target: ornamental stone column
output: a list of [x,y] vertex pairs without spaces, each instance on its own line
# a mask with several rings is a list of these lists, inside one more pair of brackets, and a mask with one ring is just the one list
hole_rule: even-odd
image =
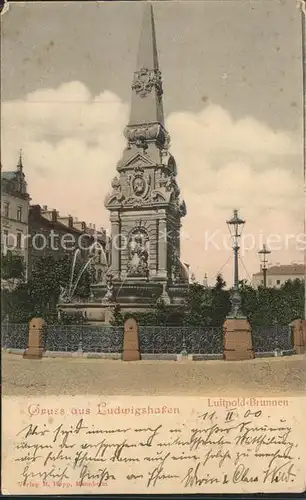
[[119,278],[120,270],[120,234],[120,223],[118,215],[116,214],[111,217],[111,226],[112,244],[111,249],[112,253],[111,258],[112,266],[112,270],[114,277],[115,278]]
[[167,278],[167,223],[166,219],[160,219],[159,222],[159,231],[157,236],[158,240],[158,276],[160,277]]

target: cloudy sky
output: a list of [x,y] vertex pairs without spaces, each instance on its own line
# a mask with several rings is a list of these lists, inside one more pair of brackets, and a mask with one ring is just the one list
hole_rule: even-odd
[[[272,247],[271,263],[302,262],[303,242],[297,242],[303,232],[302,81],[301,36],[301,15],[293,0],[259,0],[191,1],[154,1],[154,10],[160,65],[163,77],[166,124],[172,139],[171,151],[177,161],[179,172],[178,181],[189,212],[183,221],[182,244],[182,259],[188,262],[199,280],[207,273],[211,283],[220,268],[229,284],[232,279],[232,263],[225,221],[236,207],[246,220],[242,254],[241,275],[246,278],[259,269],[258,250],[264,241]],[[4,170],[14,170],[19,149],[23,150],[24,163],[32,201],[108,228],[108,215],[103,203],[125,142],[122,132],[128,118],[132,76],[135,66],[144,2],[44,2],[11,3],[9,11],[2,17],[2,162]]]

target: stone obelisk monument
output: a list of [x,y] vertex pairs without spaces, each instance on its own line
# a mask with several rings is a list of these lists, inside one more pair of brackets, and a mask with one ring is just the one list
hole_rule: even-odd
[[[92,298],[90,303],[84,305],[88,318],[98,321],[107,321],[106,308],[120,303],[122,312],[136,312],[147,311],[155,307],[157,299],[161,298],[169,306],[184,306],[188,285],[188,272],[180,259],[180,237],[181,219],[186,213],[185,203],[180,197],[180,190],[176,181],[177,169],[175,160],[169,151],[170,137],[165,127],[163,107],[163,97],[162,76],[159,67],[154,20],[153,9],[150,3],[145,3],[136,69],[133,76],[131,88],[132,95],[129,122],[124,131],[127,144],[117,165],[116,172],[111,184],[111,190],[105,200],[105,206],[110,212],[111,234],[111,258],[110,267],[104,282],[92,285]],[[79,304],[78,309],[84,308]]]
[[114,287],[114,300],[120,303],[124,308],[133,304],[133,308],[145,308],[161,297],[169,304],[182,303],[186,292],[188,276],[180,260],[180,237],[181,219],[186,213],[185,203],[180,198],[180,191],[176,180],[177,170],[175,159],[169,151],[170,137],[164,122],[162,77],[159,67],[152,5],[145,5],[136,70],[133,77],[130,119],[124,133],[127,140],[127,146],[117,166],[117,173],[112,182],[112,190],[106,198],[105,205],[110,212],[112,249],[111,256],[111,270]]

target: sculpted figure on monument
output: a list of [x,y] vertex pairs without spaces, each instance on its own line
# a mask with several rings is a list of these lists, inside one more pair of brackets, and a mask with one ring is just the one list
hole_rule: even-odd
[[69,302],[69,298],[68,296],[67,289],[64,287],[60,285],[60,287],[59,302],[62,303]]
[[113,275],[111,274],[107,274],[105,278],[106,280],[106,286],[107,290],[105,295],[103,299],[103,301],[111,302],[113,298],[113,288],[114,290],[113,281]]
[[170,175],[166,181],[165,186],[167,191],[174,191],[178,189],[178,187],[173,175]]
[[161,186],[165,188],[167,192],[172,192],[170,193],[174,195],[174,199],[175,198],[179,197],[180,191],[174,176],[173,174],[167,175],[163,174],[163,177],[162,177],[160,182]]
[[179,205],[179,210],[181,218],[182,217],[186,216],[187,212],[186,204],[184,200],[183,199]]
[[129,244],[129,274],[142,276],[146,276],[148,272],[148,249],[147,251],[148,236],[140,230],[132,234]]
[[121,187],[120,181],[117,176],[115,176],[112,181],[111,185],[113,189],[112,194],[113,195],[115,195],[118,201],[122,201],[124,198],[124,196],[122,192]]

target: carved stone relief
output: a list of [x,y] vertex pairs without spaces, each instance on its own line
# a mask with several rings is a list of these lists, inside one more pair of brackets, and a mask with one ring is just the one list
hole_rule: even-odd
[[144,203],[149,191],[151,184],[151,176],[149,172],[145,172],[143,168],[136,166],[131,174],[130,172],[127,177],[129,189],[129,196],[124,204],[131,204],[135,206],[140,206]]
[[149,125],[145,124],[137,125],[130,125],[125,128],[124,134],[130,146],[133,144],[137,145],[139,147],[146,147],[146,143],[149,142],[155,141],[158,146],[161,150],[166,152],[170,141],[170,137],[168,133],[162,125],[158,123],[154,123]]
[[144,228],[138,227],[134,227],[130,233],[128,240],[128,276],[138,276],[147,277],[149,270],[148,264],[149,250],[149,237],[147,232]]
[[155,88],[158,96],[161,96],[163,92],[162,87],[162,82],[161,75],[160,71],[156,69],[154,70],[150,70],[146,68],[141,68],[140,71],[136,71],[134,74],[134,79],[132,84],[132,88],[141,98],[145,98],[152,90],[154,88]]

